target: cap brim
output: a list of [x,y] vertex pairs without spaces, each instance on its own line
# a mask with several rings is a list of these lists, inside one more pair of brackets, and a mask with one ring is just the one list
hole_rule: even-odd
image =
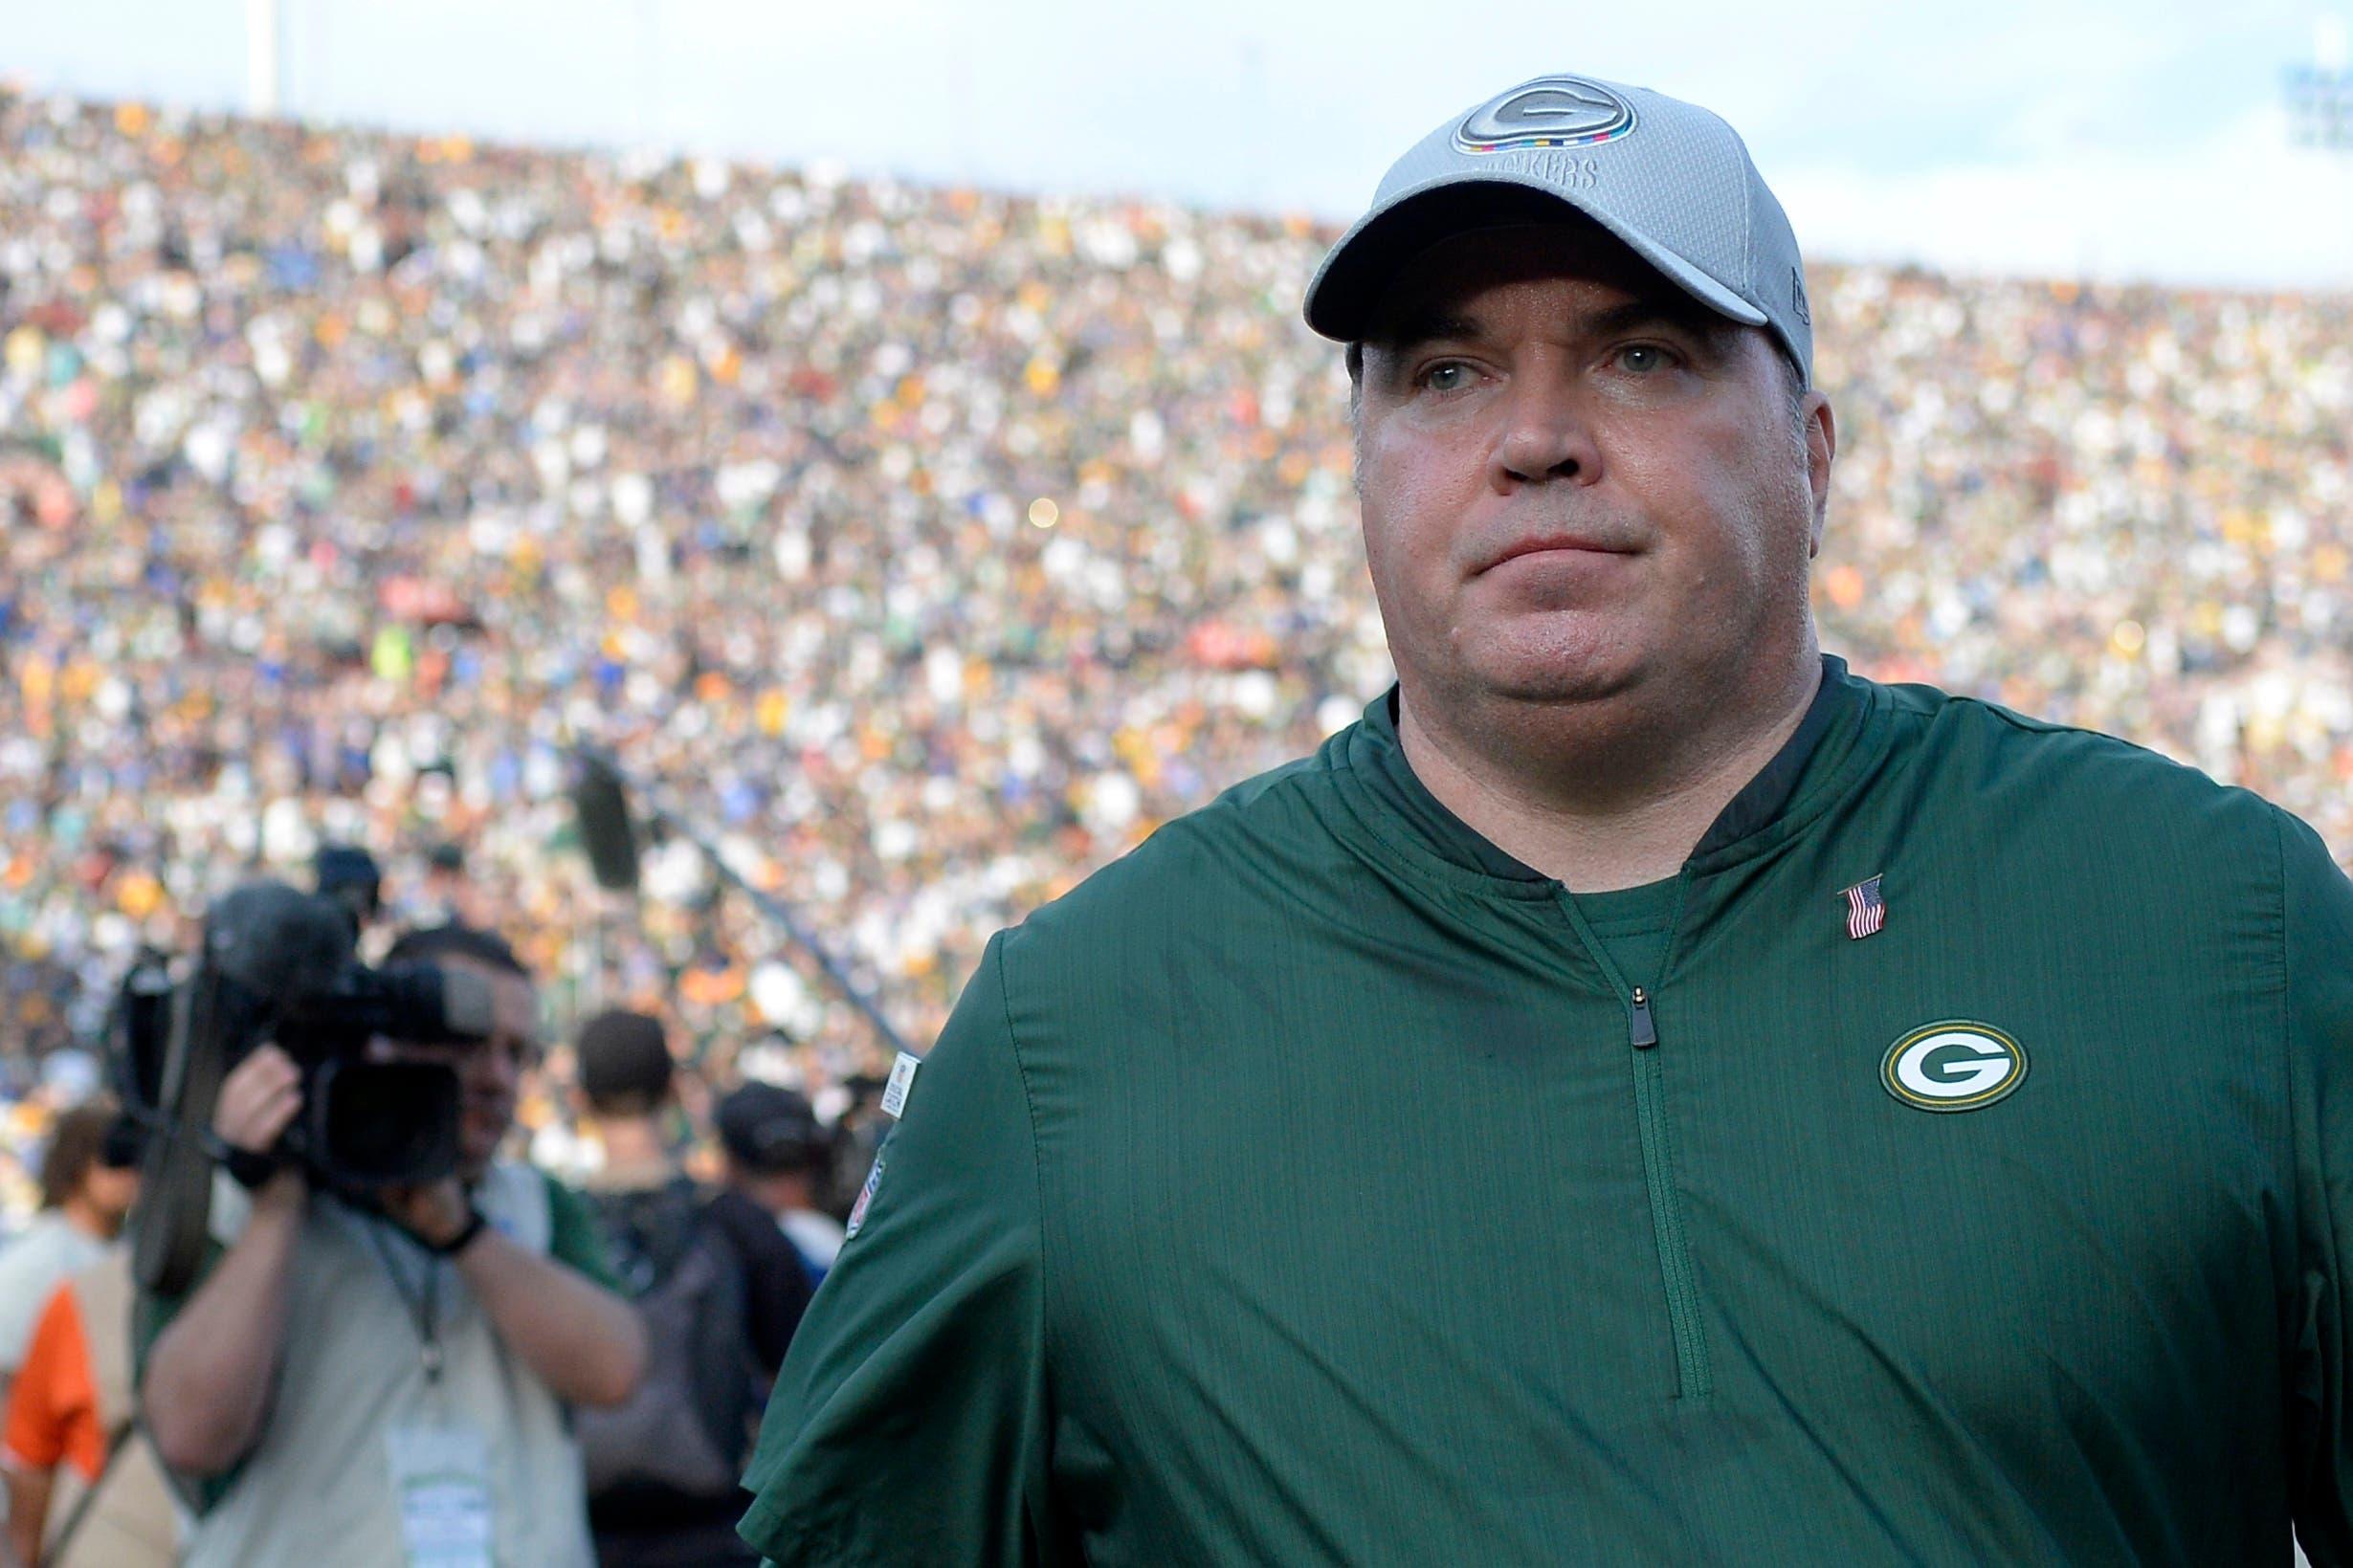
[[1464,232],[1510,224],[1558,222],[1565,211],[1589,219],[1688,294],[1727,318],[1754,327],[1768,324],[1766,316],[1699,269],[1611,218],[1542,182],[1500,175],[1473,178],[1449,174],[1407,192],[1359,220],[1325,257],[1305,292],[1304,314],[1308,326],[1321,336],[1342,342],[1362,342],[1383,295],[1404,265],[1435,244]]

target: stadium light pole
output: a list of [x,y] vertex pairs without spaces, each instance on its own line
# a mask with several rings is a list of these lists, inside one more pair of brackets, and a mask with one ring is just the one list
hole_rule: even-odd
[[257,119],[276,118],[282,111],[283,0],[246,0],[247,65],[247,113]]

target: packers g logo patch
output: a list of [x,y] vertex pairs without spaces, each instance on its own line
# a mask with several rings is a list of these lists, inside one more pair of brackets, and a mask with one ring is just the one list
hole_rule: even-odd
[[1456,150],[1472,153],[1491,153],[1530,148],[1582,147],[1618,140],[1633,130],[1636,116],[1632,104],[1611,89],[1585,78],[1558,76],[1538,78],[1512,89],[1476,110],[1457,126],[1454,140]]
[[1978,1110],[2010,1094],[2027,1076],[2028,1060],[2021,1045],[2004,1031],[1978,1022],[1946,1020],[1911,1030],[1892,1045],[1883,1059],[1881,1081],[1892,1096],[1904,1103],[1932,1113]]

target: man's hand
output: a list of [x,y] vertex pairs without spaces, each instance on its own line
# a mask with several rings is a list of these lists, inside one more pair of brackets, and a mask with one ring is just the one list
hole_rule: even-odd
[[[286,1163],[254,1193],[250,1220],[217,1266],[154,1343],[142,1383],[141,1402],[157,1452],[168,1466],[193,1477],[222,1474],[255,1445],[263,1427],[284,1332],[289,1268],[306,1214],[308,1187],[300,1167]],[[213,1115],[213,1132],[225,1145],[253,1155],[268,1156],[302,1105],[300,1071],[281,1049],[265,1044],[237,1065],[223,1081]]]
[[[557,1260],[517,1245],[490,1226],[455,1256],[455,1267],[485,1310],[497,1334],[560,1400],[578,1404],[610,1405],[625,1401],[639,1383],[647,1353],[643,1321],[634,1307]],[[384,1212],[430,1246],[445,1247],[472,1221],[466,1194],[454,1182],[418,1188],[391,1188],[377,1194]]]
[[422,1185],[391,1186],[378,1190],[377,1199],[386,1216],[431,1248],[440,1249],[455,1239],[471,1221],[472,1207],[463,1185],[454,1177]]
[[230,1072],[221,1085],[213,1118],[213,1131],[226,1144],[257,1155],[269,1155],[302,1105],[300,1071],[280,1048],[267,1043],[254,1050]]

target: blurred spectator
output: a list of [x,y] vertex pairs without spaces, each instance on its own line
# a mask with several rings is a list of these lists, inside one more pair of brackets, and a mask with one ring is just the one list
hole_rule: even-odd
[[348,917],[354,935],[366,932],[382,915],[382,874],[376,860],[366,851],[350,846],[327,845],[319,849],[313,860],[314,891],[341,908]]
[[846,1235],[841,1222],[817,1207],[820,1184],[832,1167],[832,1140],[805,1097],[772,1084],[754,1081],[740,1086],[720,1101],[714,1118],[723,1150],[726,1184],[774,1218],[800,1256],[813,1289],[831,1269]]
[[474,924],[481,917],[477,899],[474,896],[465,872],[463,850],[455,845],[446,843],[436,846],[427,858],[427,869],[422,897],[424,918],[432,923]]
[[131,1351],[134,1291],[128,1248],[117,1247],[98,1263],[67,1279],[48,1298],[6,1408],[5,1457],[10,1503],[8,1535],[19,1558],[50,1568],[168,1568],[178,1560],[179,1513],[145,1434],[137,1427]]
[[38,1316],[60,1281],[100,1262],[121,1232],[138,1190],[139,1145],[135,1126],[110,1103],[94,1101],[66,1112],[55,1123],[41,1166],[42,1213],[0,1256],[0,1385],[13,1380]]
[[738,1487],[765,1399],[810,1294],[799,1258],[766,1214],[733,1190],[706,1193],[673,1159],[660,1121],[676,1110],[671,1054],[661,1021],[644,1013],[615,1010],[598,1014],[583,1027],[577,1049],[579,1086],[606,1160],[589,1186],[616,1269],[646,1317],[652,1354],[646,1376],[632,1401],[612,1410],[583,1413],[580,1426],[599,1562],[606,1568],[754,1568],[760,1558],[734,1533],[748,1501]]

